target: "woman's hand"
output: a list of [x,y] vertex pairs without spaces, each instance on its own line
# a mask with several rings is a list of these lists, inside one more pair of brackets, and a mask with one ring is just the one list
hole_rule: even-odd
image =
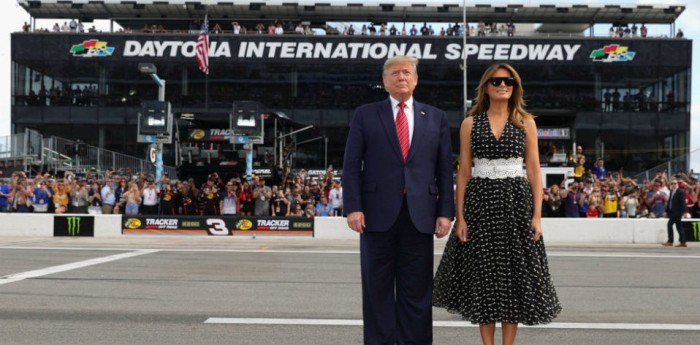
[[539,217],[533,217],[531,221],[531,226],[533,230],[534,234],[534,239],[535,241],[539,241],[542,235],[541,220]]
[[466,222],[464,219],[460,219],[458,218],[455,224],[455,235],[460,241],[461,242],[465,242],[467,241],[467,237],[468,231]]

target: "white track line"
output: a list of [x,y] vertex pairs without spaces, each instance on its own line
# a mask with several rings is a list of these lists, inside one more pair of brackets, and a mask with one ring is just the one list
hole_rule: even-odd
[[[629,330],[666,331],[670,330],[677,331],[700,331],[700,325],[694,324],[659,324],[615,323],[579,323],[559,322],[545,325],[531,326],[521,326],[528,328],[567,329],[586,329],[609,330]],[[209,318],[203,323],[214,324],[264,325],[301,325],[324,326],[362,326],[362,320],[340,319],[278,319],[256,318]],[[479,327],[466,321],[434,321],[432,326],[451,328]]]
[[[0,250],[40,250],[44,251],[51,250],[74,251],[126,251],[139,250],[144,251],[179,252],[195,252],[248,253],[289,254],[317,254],[340,255],[358,255],[360,250],[285,250],[267,249],[268,245],[263,245],[258,249],[237,249],[215,248],[162,248],[158,249],[140,248],[114,247],[65,247],[31,246],[20,246],[4,247],[0,246]],[[621,252],[567,252],[552,250],[547,253],[548,257],[589,257],[612,258],[650,258],[673,259],[700,259],[700,255],[679,255],[654,252],[645,253],[641,252],[619,253]],[[443,256],[442,251],[435,251],[434,256]]]
[[158,250],[140,250],[97,258],[82,261],[40,269],[13,274],[0,277],[0,285],[16,282],[27,279],[29,279],[76,269],[100,264],[132,257],[158,252]]

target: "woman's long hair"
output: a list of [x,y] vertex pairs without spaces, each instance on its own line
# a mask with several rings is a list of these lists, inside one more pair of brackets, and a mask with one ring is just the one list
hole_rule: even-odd
[[476,89],[477,93],[476,101],[476,105],[469,111],[468,116],[473,116],[487,111],[490,106],[490,100],[486,92],[488,87],[489,80],[499,68],[507,69],[515,81],[510,99],[508,101],[508,109],[511,122],[518,128],[523,128],[524,119],[529,118],[534,118],[534,116],[525,110],[524,92],[521,79],[516,70],[510,65],[506,63],[497,63],[490,66],[484,73]]

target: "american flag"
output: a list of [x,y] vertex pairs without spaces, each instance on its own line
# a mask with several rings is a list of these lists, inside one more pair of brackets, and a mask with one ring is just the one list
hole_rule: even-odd
[[198,38],[196,46],[196,58],[199,65],[199,69],[203,72],[208,75],[209,69],[208,53],[209,51],[209,35],[208,20],[205,14],[205,18],[201,28],[201,31]]

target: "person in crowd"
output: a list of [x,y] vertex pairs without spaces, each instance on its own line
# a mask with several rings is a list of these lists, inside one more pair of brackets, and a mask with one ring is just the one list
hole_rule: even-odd
[[601,181],[605,181],[607,177],[607,171],[604,164],[604,159],[600,158],[598,158],[594,164],[593,172],[594,172],[596,178]]
[[254,216],[270,216],[270,201],[272,197],[272,189],[264,184],[266,183],[265,179],[255,175],[254,180],[253,194],[254,204]]
[[308,218],[313,218],[315,215],[315,208],[313,204],[311,203],[309,203],[305,205],[304,210],[303,217]]
[[158,214],[158,210],[159,192],[153,180],[148,179],[144,184],[141,193],[142,197],[141,214],[148,215],[154,215]]
[[54,213],[59,214],[67,213],[70,199],[70,189],[69,184],[66,178],[56,181],[56,187],[54,188],[53,201],[55,208]]
[[681,188],[679,188],[679,181],[675,178],[670,179],[670,194],[666,208],[666,211],[669,219],[667,223],[667,241],[661,245],[669,247],[674,245],[674,233],[673,226],[675,225],[679,235],[679,244],[675,247],[687,247],[686,241],[687,241],[685,232],[683,228],[681,220],[686,208],[686,204],[685,191]]
[[335,216],[343,216],[343,191],[342,186],[340,180],[333,180],[333,187],[328,194],[328,198],[331,202],[334,211],[332,215]]
[[431,305],[433,258],[433,236],[444,237],[448,232],[454,212],[451,147],[447,117],[444,111],[415,100],[412,95],[418,83],[417,58],[396,55],[385,62],[382,73],[384,88],[389,94],[389,99],[360,106],[354,111],[345,149],[343,179],[344,186],[343,205],[349,227],[360,235],[364,332],[365,343],[377,344],[392,343],[399,339],[406,343],[423,344],[432,343],[432,310]]
[[645,24],[646,23],[643,23],[640,29],[640,34],[642,38],[646,38],[648,33],[648,29]]
[[273,198],[271,204],[271,216],[277,216],[282,217],[289,216],[291,212],[290,203],[289,199],[287,198],[283,189],[273,185],[272,192]]
[[232,26],[232,30],[233,34],[237,35],[241,34],[241,26],[237,21],[233,21],[231,22]]
[[102,211],[103,214],[112,214],[117,201],[115,194],[116,187],[112,179],[106,177],[105,184],[101,189]]
[[[489,67],[482,76],[477,88],[477,102],[460,126],[460,167],[474,167],[470,169],[459,169],[457,175],[456,209],[464,211],[457,216],[453,233],[449,238],[436,274],[433,305],[461,315],[465,319],[478,324],[483,344],[494,344],[496,323],[501,321],[503,345],[514,345],[519,322],[530,325],[550,322],[562,310],[549,273],[541,226],[542,187],[535,118],[525,110],[522,81],[516,70],[509,64],[498,63]],[[526,289],[532,293],[523,294]]]
[[315,215],[318,216],[332,216],[334,213],[333,204],[328,202],[328,198],[325,196],[321,196],[319,201],[315,206]]
[[563,212],[563,207],[564,203],[560,191],[560,186],[554,183],[549,189],[547,205],[548,205],[548,217],[563,217],[564,213]]
[[676,34],[676,38],[683,38],[684,36],[684,35],[683,31],[679,28]]
[[209,177],[201,189],[202,191],[202,207],[203,215],[220,215],[220,202],[221,204],[220,190],[217,184],[218,180],[218,175],[214,175]]
[[553,217],[548,213],[550,212],[548,203],[549,197],[549,188],[543,188],[543,197],[542,204],[541,217],[544,218]]
[[241,206],[240,207],[240,212],[242,216],[252,216],[255,208],[255,200],[253,196],[253,186],[250,185],[248,181],[244,181],[241,190],[238,195]]
[[87,214],[87,208],[88,190],[87,181],[83,179],[76,179],[74,178],[71,183],[70,201],[69,208],[69,213],[83,214]]
[[624,212],[626,218],[638,218],[638,209],[640,204],[638,198],[638,194],[636,189],[632,189],[622,198],[621,202],[621,206]]
[[430,30],[427,24],[427,22],[424,22],[424,24],[421,28],[420,31],[422,36],[429,36],[430,34]]
[[617,187],[614,183],[610,186],[607,184],[602,185],[603,218],[620,218],[620,195]]
[[136,182],[131,182],[129,186],[127,191],[122,196],[124,200],[124,214],[129,215],[139,215],[139,207],[143,199],[141,190]]
[[213,34],[222,34],[223,32],[223,30],[219,24],[220,23],[216,23],[213,28],[212,28],[210,32]]
[[568,218],[576,218],[580,217],[580,211],[579,202],[581,197],[581,193],[579,191],[579,187],[577,182],[572,182],[567,189],[561,191],[561,195],[564,205],[564,216]]
[[4,178],[0,178],[0,212],[4,213],[10,211],[9,206],[9,199],[11,195],[11,190],[9,185],[5,179]]
[[389,29],[389,35],[392,36],[396,36],[398,33],[398,31],[396,27],[392,24],[390,28]]
[[52,194],[48,188],[45,181],[40,181],[34,189],[33,196],[33,212],[38,213],[48,213],[49,205],[52,201]]
[[31,200],[33,196],[33,190],[29,184],[25,175],[24,174],[20,177],[16,178],[16,183],[13,184],[14,186],[11,196],[12,204],[12,208],[14,212],[21,213],[27,213],[32,212],[31,205]]
[[601,217],[602,213],[602,203],[603,205],[600,187],[595,186],[588,198],[588,206],[585,217],[590,218],[597,218]]
[[576,147],[576,151],[574,159],[574,180],[577,182],[582,182],[584,177],[585,169],[586,157],[583,151],[583,147],[579,145]]
[[88,193],[88,214],[102,214],[102,202],[99,183],[95,181],[93,181],[90,186]]
[[180,200],[181,204],[180,207],[183,215],[199,215],[198,198],[196,193],[194,189],[194,185],[188,180],[182,182],[180,193],[181,197]]
[[178,209],[180,202],[180,194],[178,189],[173,187],[169,178],[167,178],[162,182],[159,196],[160,214],[167,215],[176,215],[180,213]]
[[292,210],[290,216],[295,217],[303,217],[304,215],[304,211],[301,204],[296,204]]
[[119,214],[124,213],[125,203],[124,195],[128,190],[129,187],[127,182],[127,178],[124,176],[120,176],[113,179],[116,187],[114,191],[116,202],[113,211],[114,214]]
[[290,190],[290,193],[286,195],[286,196],[290,202],[290,208],[293,212],[295,210],[297,205],[302,205],[302,210],[304,205],[303,204],[304,202],[301,196],[299,184],[294,184]]
[[225,192],[222,193],[221,198],[220,205],[221,215],[237,215],[240,213],[239,190],[239,183],[232,179],[227,182],[225,186],[226,187]]
[[649,218],[662,218],[666,216],[666,204],[668,197],[662,190],[663,183],[662,179],[657,177],[652,183],[652,188],[647,194],[645,198],[645,202],[648,208],[649,212]]

